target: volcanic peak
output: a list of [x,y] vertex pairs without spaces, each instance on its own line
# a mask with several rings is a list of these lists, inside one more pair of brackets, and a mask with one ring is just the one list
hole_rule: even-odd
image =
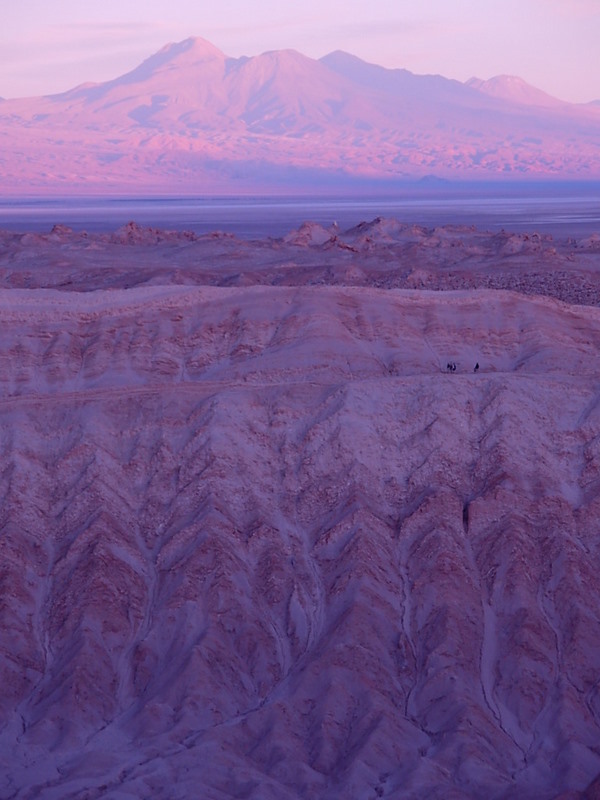
[[529,84],[524,80],[517,76],[503,74],[484,80],[474,77],[467,81],[466,85],[490,96],[515,103],[543,107],[555,107],[565,105],[564,102]]

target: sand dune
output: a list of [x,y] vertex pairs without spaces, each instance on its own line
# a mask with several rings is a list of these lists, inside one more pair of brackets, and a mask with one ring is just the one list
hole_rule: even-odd
[[[591,244],[454,229],[425,230],[380,220],[345,234],[306,226],[283,240],[249,243],[226,237],[190,237],[131,228],[114,236],[87,237],[62,230],[37,237],[2,234],[0,393],[1,428],[0,796],[8,798],[332,798],[591,798],[600,768],[600,612],[598,522],[600,476],[599,309],[556,297],[597,285],[598,250]],[[560,280],[572,268],[572,284]]]

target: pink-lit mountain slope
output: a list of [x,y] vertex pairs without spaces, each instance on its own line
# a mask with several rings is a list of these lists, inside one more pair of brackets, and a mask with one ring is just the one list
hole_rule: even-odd
[[11,193],[74,188],[93,191],[124,189],[130,191],[224,191],[341,184],[352,180],[390,181],[429,174],[460,177],[527,176],[600,177],[600,114],[596,107],[553,102],[524,102],[524,98],[546,96],[521,82],[516,93],[501,80],[466,85],[437,76],[417,76],[405,70],[387,70],[338,51],[317,61],[293,51],[274,51],[250,58],[231,59],[203,39],[191,39],[165,47],[128,74],[100,85],[84,84],[60,95],[4,101],[0,106],[0,188]]
[[476,78],[471,78],[466,85],[494,97],[503,99],[513,103],[551,108],[570,105],[528,84],[522,79],[516,76],[506,75],[500,75],[488,80],[483,80]]

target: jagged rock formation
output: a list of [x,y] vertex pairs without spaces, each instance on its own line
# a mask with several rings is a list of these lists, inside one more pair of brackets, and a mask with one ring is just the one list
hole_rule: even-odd
[[597,233],[580,238],[554,239],[550,234],[479,231],[467,226],[428,227],[405,224],[393,219],[377,218],[346,231],[309,222],[280,239],[248,241],[220,231],[200,236],[191,232],[162,230],[129,223],[111,234],[76,232],[58,224],[45,234],[0,232],[0,286],[15,288],[54,288],[71,291],[174,284],[227,286],[270,285],[340,285],[382,288],[446,290],[493,288],[554,297],[570,303],[599,305],[598,281],[600,242]]
[[[425,240],[447,241],[447,254],[482,245],[477,231],[413,231],[382,221],[334,240],[304,230],[287,242],[243,243],[221,237],[193,242],[155,232],[151,251],[134,229],[97,241],[58,229],[41,243],[48,262],[32,269],[40,240],[4,237],[0,398],[2,450],[0,525],[0,795],[4,798],[340,798],[591,798],[600,768],[600,551],[597,532],[600,472],[599,309],[506,290],[429,291],[373,285],[375,250],[385,271],[393,242],[419,235],[425,273],[436,273]],[[202,247],[232,266],[233,246],[263,279],[259,285],[211,286],[220,261],[200,264]],[[296,263],[292,285],[274,285],[294,247],[307,258],[304,286]],[[359,285],[341,285],[362,238],[370,236]],[[331,285],[311,284],[310,253],[329,264]],[[52,264],[80,291],[57,290]],[[150,284],[126,288],[135,269]],[[37,288],[9,288],[26,273]],[[175,263],[181,263],[186,285],[176,285]],[[590,277],[596,254],[584,250]]]

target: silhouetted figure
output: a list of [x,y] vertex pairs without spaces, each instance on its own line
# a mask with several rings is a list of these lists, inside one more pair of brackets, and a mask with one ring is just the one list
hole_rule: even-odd
[[456,363],[454,362],[448,362],[447,365],[447,371],[451,372],[455,372],[456,370]]
[[474,372],[478,372],[479,368],[479,364],[478,361],[475,365],[474,370]]

